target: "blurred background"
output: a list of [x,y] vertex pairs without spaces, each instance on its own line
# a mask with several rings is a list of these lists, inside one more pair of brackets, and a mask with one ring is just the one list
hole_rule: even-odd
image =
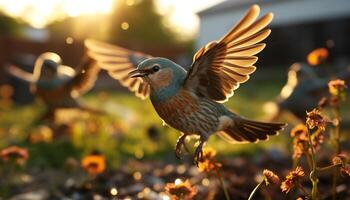
[[[303,66],[315,72],[320,80],[327,82],[341,73],[349,73],[350,53],[350,2],[346,0],[307,0],[303,1],[287,0],[103,0],[44,0],[0,0],[0,148],[16,145],[28,148],[29,157],[26,167],[10,185],[1,181],[0,198],[22,199],[14,194],[39,195],[40,199],[95,199],[95,194],[107,199],[117,191],[120,198],[135,197],[147,188],[162,195],[150,199],[166,199],[159,188],[149,186],[173,181],[177,176],[198,178],[196,169],[191,163],[191,155],[180,161],[175,158],[173,150],[179,133],[171,128],[163,126],[148,100],[143,101],[135,97],[104,72],[100,73],[94,88],[80,99],[87,106],[100,109],[107,114],[99,115],[70,111],[53,124],[37,121],[45,110],[45,105],[34,97],[30,90],[30,85],[11,76],[4,69],[9,63],[14,64],[26,71],[32,72],[35,59],[42,53],[49,51],[60,55],[64,64],[75,68],[79,63],[84,53],[84,39],[91,38],[112,43],[130,49],[147,53],[154,56],[167,57],[189,69],[194,54],[200,47],[213,40],[218,40],[238,21],[252,4],[256,3],[260,5],[261,13],[274,12],[274,20],[270,26],[272,33],[265,42],[267,46],[259,55],[257,70],[248,82],[242,85],[226,105],[243,116],[258,120],[270,120],[288,122],[291,126],[281,135],[259,144],[233,145],[214,137],[210,139],[209,145],[216,149],[220,157],[228,162],[232,169],[243,169],[248,162],[252,172],[247,172],[250,176],[257,170],[256,166],[288,166],[292,160],[285,157],[290,151],[291,143],[288,137],[290,128],[304,120],[294,112],[292,108],[284,108],[280,102],[289,97],[293,90],[287,87],[282,90],[289,80],[288,72],[293,64]],[[100,178],[99,186],[93,185],[80,168],[80,160],[95,152],[105,157],[107,170]],[[251,185],[239,186],[246,189],[231,191],[234,196],[244,199],[254,183],[252,178]],[[248,177],[238,173],[230,179],[230,184],[242,185]],[[350,104],[347,100],[343,105],[342,114],[346,122],[350,115]],[[317,53],[310,56],[309,52],[322,47],[326,53],[324,57]],[[220,199],[223,195],[221,189],[216,189],[213,198]],[[292,102],[304,102],[308,99],[302,94]],[[280,116],[273,116],[283,107],[287,112]],[[167,170],[158,176],[154,175],[154,169]],[[152,177],[151,183],[142,180],[148,176]],[[212,187],[205,181],[201,184],[205,188]],[[129,188],[129,184],[139,184],[137,188]],[[209,195],[208,191],[204,189],[202,195]],[[349,125],[344,124],[345,130],[349,131]],[[189,146],[193,146],[195,142],[191,140]]]

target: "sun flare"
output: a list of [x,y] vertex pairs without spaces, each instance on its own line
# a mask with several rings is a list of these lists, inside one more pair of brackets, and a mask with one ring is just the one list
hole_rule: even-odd
[[88,2],[84,0],[76,0],[72,1],[66,0],[47,0],[43,1],[31,0],[18,0],[14,4],[12,0],[2,0],[0,3],[0,10],[6,14],[12,17],[18,18],[23,21],[36,28],[43,28],[47,25],[56,20],[58,20],[68,16],[69,17],[76,17],[81,15],[98,14],[108,14],[112,11],[113,7],[114,0],[89,0]]

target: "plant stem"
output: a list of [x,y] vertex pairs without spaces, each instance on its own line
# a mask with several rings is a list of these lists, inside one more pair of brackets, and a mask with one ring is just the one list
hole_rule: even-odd
[[226,200],[230,200],[230,197],[228,192],[224,184],[223,178],[219,170],[219,168],[216,168],[216,172],[221,186],[224,192]]
[[[334,108],[334,112],[336,120],[337,120],[337,124],[335,125],[334,132],[334,141],[336,153],[336,155],[340,153],[341,152],[340,145],[340,114],[339,105],[336,105]],[[336,194],[337,193],[336,189],[338,172],[338,168],[337,168],[333,170],[332,187],[332,199],[335,200],[337,199]],[[339,96],[338,98],[340,98]]]
[[300,158],[297,158],[293,159],[293,167],[292,167],[294,170],[297,166],[300,160]]
[[332,185],[332,200],[336,200],[337,198],[337,189],[336,191],[337,183],[338,172],[338,168],[339,167],[335,168],[333,172]]
[[310,169],[312,168],[312,159],[309,153],[305,153],[307,162]]
[[337,164],[331,165],[326,167],[318,168],[317,169],[318,172],[325,171],[336,168],[336,169],[341,166],[343,165],[340,163]]
[[264,180],[263,180],[258,184],[256,186],[251,193],[248,199],[248,200],[252,200],[252,199],[256,192],[259,188],[264,182]]
[[298,182],[297,185],[302,192],[303,192],[305,196],[309,197],[309,194],[308,193],[302,185]]
[[337,121],[337,125],[336,123],[335,127],[334,137],[335,151],[336,149],[335,153],[338,154],[341,152],[340,145],[340,113],[339,106],[335,106],[334,111],[335,117]]
[[318,191],[317,184],[317,171],[316,156],[314,152],[314,150],[311,137],[311,132],[309,128],[308,134],[308,138],[309,144],[311,151],[312,167],[310,175],[310,179],[312,183],[312,200],[316,200],[317,198]]

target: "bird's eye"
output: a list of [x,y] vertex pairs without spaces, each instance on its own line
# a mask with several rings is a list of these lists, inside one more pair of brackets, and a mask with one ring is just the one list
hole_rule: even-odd
[[154,65],[152,68],[153,72],[156,72],[160,70],[160,66],[158,65]]

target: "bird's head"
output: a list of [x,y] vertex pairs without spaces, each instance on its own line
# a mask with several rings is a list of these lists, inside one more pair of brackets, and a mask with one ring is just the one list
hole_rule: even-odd
[[56,76],[59,65],[61,65],[61,61],[62,63],[60,56],[54,53],[50,52],[46,52],[46,53],[41,54],[38,58],[35,64],[35,68],[39,68],[36,70],[40,70],[40,79],[43,80],[50,80]]
[[156,58],[150,58],[145,60],[139,64],[136,70],[130,72],[129,75],[131,78],[135,78],[140,77],[147,82],[148,82],[153,90],[157,90],[169,87],[170,86],[175,86],[181,84],[186,75],[186,71],[183,68],[172,61],[168,59],[164,58],[154,57]]

